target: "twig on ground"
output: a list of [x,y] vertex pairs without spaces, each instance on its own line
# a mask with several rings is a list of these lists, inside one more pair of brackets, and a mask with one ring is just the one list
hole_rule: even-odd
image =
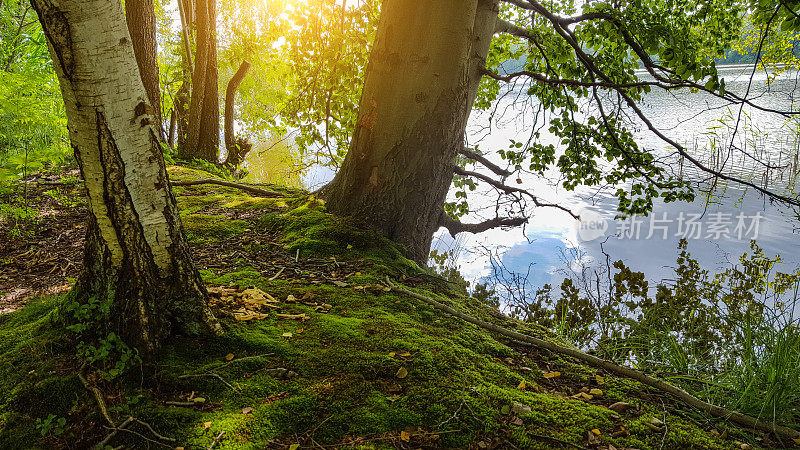
[[220,432],[207,448],[207,450],[212,450],[216,445],[225,433],[224,429],[223,431]]
[[286,267],[281,267],[281,269],[273,276],[268,279],[269,281],[273,281],[276,279],[284,272],[285,268]]
[[147,437],[133,430],[114,427],[115,428],[107,427],[105,428],[114,430],[121,431],[132,434],[148,442],[156,444],[160,446],[168,448],[172,448],[172,446]]
[[112,439],[116,436],[121,429],[123,429],[132,422],[134,421],[134,417],[128,417],[119,427],[115,428],[101,441],[95,446],[98,448],[103,448]]
[[576,349],[563,346],[535,337],[510,330],[468,315],[433,299],[409,290],[402,285],[394,283],[386,276],[386,283],[392,289],[422,301],[437,309],[464,320],[487,330],[525,344],[570,356],[589,364],[619,376],[635,380],[644,384],[672,395],[688,405],[713,416],[723,418],[738,425],[776,434],[781,437],[793,439],[800,439],[800,431],[773,423],[766,422],[745,414],[731,410],[702,401],[680,388],[636,370],[582,352]]
[[182,375],[177,378],[181,379],[190,378],[205,377],[209,377],[216,378],[232,390],[237,391],[237,389],[225,380],[221,375],[214,373],[204,373],[202,374],[190,374]]
[[170,442],[175,442],[174,438],[167,437],[162,435],[158,433],[147,423],[138,419],[133,418],[135,421],[140,424],[146,427],[153,435],[159,439]]
[[171,401],[167,401],[166,400],[165,405],[171,406],[188,407],[192,407],[198,405],[198,403],[196,402],[189,402]]

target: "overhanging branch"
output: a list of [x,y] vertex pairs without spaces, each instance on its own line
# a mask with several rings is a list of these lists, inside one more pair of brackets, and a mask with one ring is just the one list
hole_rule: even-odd
[[463,223],[453,219],[443,212],[439,225],[447,229],[453,238],[460,232],[478,233],[500,227],[515,227],[527,223],[528,219],[524,217],[514,218],[503,218],[499,217],[478,223]]

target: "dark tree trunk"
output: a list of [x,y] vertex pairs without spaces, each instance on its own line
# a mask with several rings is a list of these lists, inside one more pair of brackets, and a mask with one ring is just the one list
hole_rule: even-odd
[[156,20],[153,0],[125,0],[125,6],[127,26],[130,34],[138,67],[150,104],[154,110],[154,114],[160,131],[163,125],[161,114],[161,103],[159,79],[159,71],[157,59]]
[[107,332],[115,332],[128,344],[138,349],[145,358],[151,358],[166,339],[175,332],[194,334],[222,330],[207,305],[207,293],[189,255],[175,199],[170,189],[160,145],[161,141],[139,72],[120,1],[112,0],[33,0],[46,35],[65,103],[71,142],[84,179],[91,213],[85,250],[84,268],[72,292],[80,302],[94,297],[109,306],[109,316],[95,318]]
[[214,163],[218,163],[219,141],[219,111],[218,88],[216,20],[216,0],[196,0],[195,5],[195,24],[197,33],[196,48],[193,71],[191,79],[191,94],[188,110],[188,120],[186,141],[184,146],[179,146],[179,156],[187,159],[198,158]]
[[349,151],[336,178],[320,192],[331,212],[352,217],[404,246],[408,257],[424,265],[427,260],[433,233],[440,227],[447,193],[451,184],[456,156],[463,147],[465,129],[493,33],[497,16],[497,0],[441,0],[437,1],[405,0],[385,0],[375,42],[370,58],[359,108],[359,117]]
[[247,74],[251,66],[250,61],[243,61],[237,71],[227,85],[225,101],[224,130],[225,143],[227,151],[227,155],[225,165],[232,168],[238,166],[244,159],[252,147],[243,140],[237,142],[234,132],[234,119],[235,95],[239,86]]

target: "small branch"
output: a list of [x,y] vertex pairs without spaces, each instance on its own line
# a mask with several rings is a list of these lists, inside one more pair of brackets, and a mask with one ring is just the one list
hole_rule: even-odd
[[221,180],[213,179],[202,179],[200,180],[176,181],[170,181],[170,186],[191,186],[207,184],[212,184],[239,189],[252,194],[263,197],[283,197],[284,195],[278,192],[263,189],[248,185]]
[[386,283],[391,289],[422,301],[439,310],[464,320],[489,331],[528,345],[549,350],[556,353],[564,354],[621,377],[632,379],[671,395],[688,405],[713,416],[725,419],[742,426],[756,429],[782,437],[793,439],[800,439],[800,431],[760,420],[751,416],[734,411],[702,401],[680,388],[631,368],[619,365],[582,352],[576,349],[563,346],[532,336],[516,332],[476,318],[459,311],[430,298],[409,290],[401,285],[394,283],[386,276]]
[[538,207],[553,207],[561,210],[571,215],[574,219],[579,220],[579,216],[567,208],[557,204],[542,202],[533,194],[527,190],[506,185],[487,176],[478,172],[468,171],[456,166],[454,169],[454,173],[462,176],[467,176],[479,179],[498,189],[509,195],[515,193],[521,194],[526,196]]
[[460,150],[460,154],[470,159],[480,163],[485,167],[500,176],[505,177],[509,176],[513,174],[513,172],[503,169],[490,161],[478,153],[466,148]]
[[478,223],[466,224],[453,219],[444,212],[440,220],[440,226],[447,228],[452,237],[461,232],[478,233],[491,229],[501,227],[506,227],[520,226],[528,221],[526,217],[516,218],[502,218],[498,217],[493,219]]
[[170,442],[174,442],[177,441],[173,438],[163,436],[155,431],[149,424],[138,419],[132,419],[141,425],[145,426],[153,435],[159,439]]
[[98,443],[95,447],[100,449],[104,448],[106,444],[118,434],[121,429],[123,429],[132,422],[134,421],[134,417],[129,417],[118,427],[113,429],[103,440]]

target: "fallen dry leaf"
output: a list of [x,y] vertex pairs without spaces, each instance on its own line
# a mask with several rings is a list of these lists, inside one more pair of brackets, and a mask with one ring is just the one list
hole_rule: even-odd
[[249,414],[253,412],[255,410],[251,407],[246,407],[241,410],[242,414]]
[[234,359],[234,354],[232,353],[230,353],[226,355],[225,358],[226,361],[232,361],[230,360]]
[[212,422],[205,422],[203,423],[204,429],[208,429],[212,426]]
[[620,414],[623,413],[634,406],[630,404],[625,402],[616,402],[608,407],[608,410],[609,409]]
[[396,377],[402,379],[407,377],[408,373],[407,369],[404,367],[400,367],[402,368],[399,368],[396,374]]
[[401,431],[400,436],[400,438],[402,441],[409,442],[411,437],[410,433],[406,431]]
[[551,372],[543,374],[544,378],[546,378],[548,379],[557,377],[561,375],[561,373],[557,371],[553,371],[555,372]]
[[518,384],[517,389],[524,390],[526,389],[526,384],[524,380],[523,380]]

